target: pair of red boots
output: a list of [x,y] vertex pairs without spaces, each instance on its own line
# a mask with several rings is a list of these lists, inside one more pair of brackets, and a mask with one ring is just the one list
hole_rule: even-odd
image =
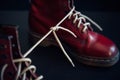
[[[38,40],[38,41],[28,52],[23,55],[21,54],[18,39],[17,29],[12,27],[0,27],[1,30],[0,35],[1,34],[7,37],[1,37],[0,42],[0,56],[2,56],[0,59],[0,66],[2,66],[1,79],[2,80],[6,80],[21,79],[25,80],[26,79],[28,80],[33,79],[38,80],[42,79],[42,76],[38,77],[34,74],[35,66],[30,66],[31,61],[30,59],[25,57],[36,47],[36,46],[40,44],[44,46],[55,45],[55,46],[59,46],[72,65],[75,66],[71,59],[64,48],[65,47],[67,47],[70,53],[82,63],[89,65],[94,66],[108,67],[114,65],[119,59],[119,53],[118,49],[114,43],[109,39],[93,31],[93,30],[90,25],[89,21],[92,23],[101,30],[102,30],[100,26],[98,25],[88,17],[75,10],[75,8],[73,5],[73,0],[31,0],[31,6],[29,15],[30,33],[34,40]],[[64,43],[64,47],[63,46]]]

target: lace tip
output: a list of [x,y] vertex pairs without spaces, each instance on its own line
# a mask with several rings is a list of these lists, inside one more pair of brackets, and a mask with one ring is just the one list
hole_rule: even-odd
[[74,37],[77,38],[76,34]]
[[44,78],[42,74],[40,77],[40,80],[42,80]]
[[71,63],[73,67],[75,67],[74,63]]
[[103,31],[102,27],[100,30],[101,31]]

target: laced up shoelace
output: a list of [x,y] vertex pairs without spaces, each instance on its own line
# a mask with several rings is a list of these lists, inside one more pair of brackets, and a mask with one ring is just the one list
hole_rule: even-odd
[[[77,37],[73,32],[68,29],[65,28],[59,25],[62,23],[68,18],[71,19],[71,16],[74,16],[75,18],[73,21],[73,23],[77,23],[75,22],[79,21],[77,27],[80,28],[80,24],[83,24],[84,26],[83,32],[87,31],[85,30],[89,28],[87,27],[90,26],[90,23],[86,22],[86,19],[89,21],[99,29],[102,31],[102,28],[96,23],[91,19],[88,17],[77,11],[75,11],[75,7],[73,5],[73,7],[69,13],[55,26],[50,28],[50,31],[43,36],[32,48],[30,48],[26,54],[26,55],[30,53],[32,50],[33,52],[33,49],[37,46],[52,33],[53,33],[54,36],[56,40],[64,54],[72,65],[74,68],[75,66],[72,60],[67,53],[63,47],[56,33],[56,31],[60,30],[60,29],[69,33],[72,35],[73,35],[73,37],[77,38]],[[83,21],[86,23],[82,23],[82,19]]]
[[[68,13],[69,17],[67,18],[71,19],[71,16],[74,16],[75,17],[73,23],[76,23],[78,20],[78,24],[77,26],[79,29],[81,24],[85,25],[84,26],[83,32],[87,31],[85,30],[89,28],[87,27],[91,25],[90,24],[89,22],[86,22],[86,19],[92,23],[94,25],[100,30],[102,31],[103,30],[98,24],[88,17],[80,12],[76,11],[74,6],[70,13],[69,15]],[[83,22],[84,22],[85,23],[83,23]]]
[[[18,80],[18,79],[20,76],[24,76],[22,77],[22,80],[26,80],[26,74],[27,74],[27,71],[31,70],[34,73],[36,72],[36,67],[34,65],[30,65],[32,61],[31,60],[30,58],[26,58],[26,57],[28,54],[27,55],[25,53],[22,58],[16,59],[13,60],[13,63],[19,63],[19,65],[18,65],[18,71],[17,71],[17,75],[15,80]],[[5,80],[3,79],[4,73],[7,67],[8,67],[8,64],[6,64],[3,67],[1,72],[1,80]],[[22,68],[22,62],[24,62],[24,63],[27,62],[28,63],[28,67],[24,68],[23,70],[20,69]],[[37,77],[37,79],[34,80],[42,80],[43,78],[42,74],[41,76]],[[33,80],[31,76],[29,80]],[[30,54],[30,53],[29,53]]]

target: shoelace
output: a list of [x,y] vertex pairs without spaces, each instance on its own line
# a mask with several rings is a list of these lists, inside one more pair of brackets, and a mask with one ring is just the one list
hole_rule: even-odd
[[[15,80],[18,80],[19,77],[21,76],[24,76],[22,77],[22,80],[26,80],[26,73],[27,71],[32,70],[33,73],[35,73],[36,72],[36,67],[34,65],[30,65],[32,61],[31,60],[30,58],[26,58],[26,57],[28,54],[26,55],[26,53],[23,56],[22,58],[16,59],[13,60],[13,63],[19,63],[19,65],[18,65],[18,71],[17,71],[17,75]],[[3,67],[1,72],[1,80],[5,80],[3,79],[4,73],[8,65],[8,64],[6,64]],[[22,62],[27,62],[28,63],[28,67],[25,68],[24,70],[21,71],[21,67],[22,67]],[[34,80],[40,80],[43,79],[43,76],[42,75],[38,77],[37,77],[37,79]],[[29,80],[32,80],[32,77],[31,76]],[[30,53],[29,54],[30,54]]]
[[[89,23],[87,23],[86,20],[87,19],[88,20],[93,24],[99,29],[102,31],[102,28],[96,23],[88,17],[84,15],[77,11],[75,11],[75,7],[73,7],[69,13],[55,26],[50,28],[50,31],[43,36],[36,44],[27,51],[25,56],[33,51],[33,49],[39,45],[45,38],[46,40],[46,36],[47,38],[52,32],[56,40],[64,54],[72,65],[74,68],[75,66],[72,60],[67,53],[63,47],[62,44],[59,39],[56,33],[56,31],[60,30],[60,29],[69,33],[75,37],[76,38],[78,37],[71,31],[70,30],[60,26],[60,24],[64,22],[65,20],[65,19],[69,18],[70,19],[72,15],[76,18],[74,19],[73,23],[76,23],[77,20],[79,20],[78,24],[78,28],[79,28],[81,23],[82,24],[85,26],[84,27],[83,32],[87,30],[86,29],[89,27],[87,26],[91,24]],[[84,24],[82,22],[83,19],[86,23],[84,23]]]
[[[80,25],[83,24],[84,26],[83,32],[87,31],[85,30],[88,29],[88,26],[90,26],[90,23],[85,21],[87,20],[86,19],[92,23],[94,25],[100,30],[102,31],[103,30],[98,24],[88,17],[80,12],[76,11],[74,5],[71,11],[68,15],[70,17],[68,17],[70,20],[73,15],[75,17],[73,21],[74,25],[78,20],[78,24],[77,27],[80,28]],[[84,20],[85,23],[83,23]]]

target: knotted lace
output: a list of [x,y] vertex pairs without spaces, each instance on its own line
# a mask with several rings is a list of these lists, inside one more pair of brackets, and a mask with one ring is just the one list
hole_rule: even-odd
[[[26,54],[26,55],[30,53],[32,50],[33,52],[33,49],[37,46],[52,33],[53,33],[54,36],[56,40],[64,54],[70,62],[74,68],[75,66],[72,60],[67,53],[63,47],[62,44],[59,39],[56,33],[56,31],[61,30],[65,31],[71,34],[72,36],[73,34],[73,37],[77,38],[77,36],[70,30],[61,26],[60,26],[67,18],[70,19],[71,19],[71,16],[74,16],[75,18],[73,21],[73,23],[77,23],[75,22],[79,21],[77,27],[80,28],[80,25],[83,24],[84,25],[83,32],[85,32],[88,28],[89,25],[90,27],[90,23],[86,22],[86,19],[89,21],[99,29],[102,31],[102,28],[96,23],[88,17],[84,15],[77,11],[75,11],[75,7],[73,7],[69,13],[55,26],[50,28],[50,31],[43,36],[32,48],[30,48]],[[85,21],[84,22],[84,23],[81,22]]]

